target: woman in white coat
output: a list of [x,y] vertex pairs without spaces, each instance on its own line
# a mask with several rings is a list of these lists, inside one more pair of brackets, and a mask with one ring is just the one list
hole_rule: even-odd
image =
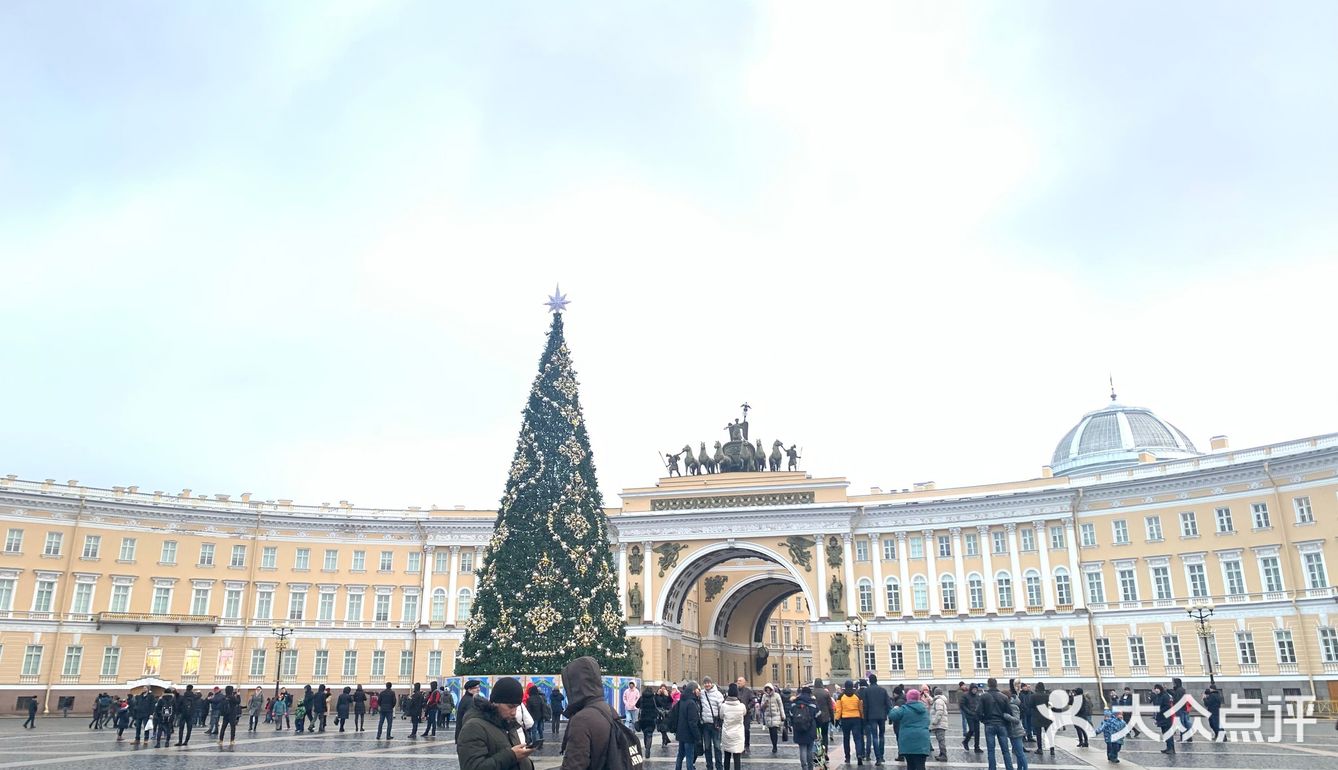
[[738,685],[732,682],[728,688],[726,697],[720,707],[722,722],[720,746],[723,757],[723,770],[730,770],[732,757],[734,770],[741,770],[741,757],[745,748],[746,724],[748,713],[748,706],[740,702]]

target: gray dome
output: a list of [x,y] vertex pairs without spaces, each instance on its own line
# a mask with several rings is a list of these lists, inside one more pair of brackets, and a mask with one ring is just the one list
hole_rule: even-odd
[[1065,435],[1056,448],[1051,463],[1054,475],[1067,475],[1075,471],[1094,472],[1137,464],[1140,453],[1147,452],[1159,459],[1182,459],[1200,454],[1186,434],[1145,408],[1112,403],[1104,408],[1088,413]]

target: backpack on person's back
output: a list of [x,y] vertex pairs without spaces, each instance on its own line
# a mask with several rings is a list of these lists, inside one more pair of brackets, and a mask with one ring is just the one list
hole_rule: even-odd
[[618,719],[612,718],[609,738],[607,744],[607,753],[604,770],[641,770],[644,760],[641,750],[641,744],[639,736]]

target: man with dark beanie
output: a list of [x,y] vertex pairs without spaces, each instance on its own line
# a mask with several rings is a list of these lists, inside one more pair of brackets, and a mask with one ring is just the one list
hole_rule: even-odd
[[457,756],[461,770],[534,770],[533,762],[529,758],[534,750],[524,745],[523,731],[515,718],[523,697],[523,687],[517,679],[503,676],[493,684],[489,700],[478,696],[472,698],[470,718],[460,729],[457,745]]

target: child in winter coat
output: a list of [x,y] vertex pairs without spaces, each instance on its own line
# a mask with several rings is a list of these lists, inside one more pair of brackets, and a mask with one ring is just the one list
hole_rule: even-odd
[[1123,737],[1114,738],[1125,729],[1126,724],[1112,709],[1105,709],[1104,714],[1105,718],[1097,730],[1105,737],[1108,761],[1112,763],[1119,763],[1118,755],[1123,743]]
[[294,712],[295,728],[297,733],[302,733],[304,728],[305,719],[307,715],[305,703],[300,701],[296,706]]

